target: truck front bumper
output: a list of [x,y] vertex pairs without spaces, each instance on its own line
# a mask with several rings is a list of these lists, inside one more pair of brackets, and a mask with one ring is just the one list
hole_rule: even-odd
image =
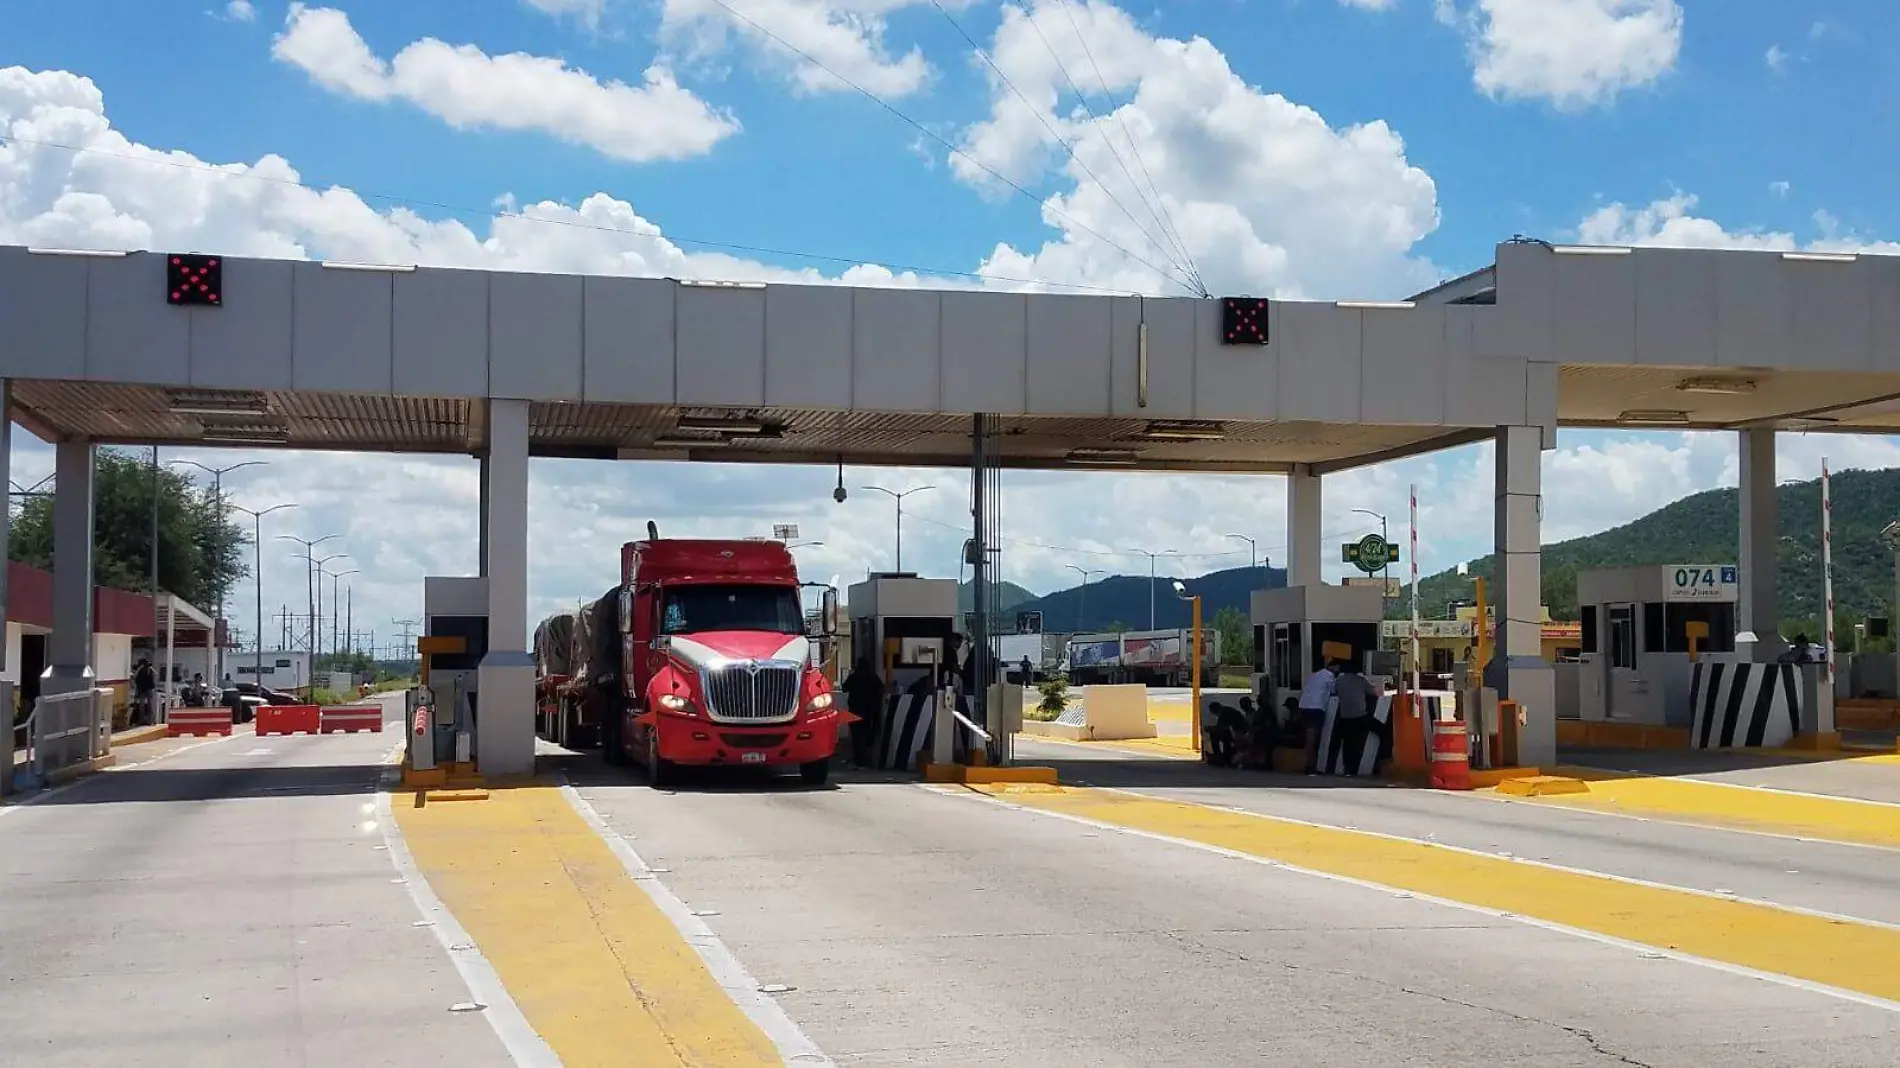
[[837,717],[830,716],[765,727],[741,727],[712,723],[699,718],[661,715],[656,722],[660,755],[674,764],[693,766],[795,766],[830,758],[837,747]]

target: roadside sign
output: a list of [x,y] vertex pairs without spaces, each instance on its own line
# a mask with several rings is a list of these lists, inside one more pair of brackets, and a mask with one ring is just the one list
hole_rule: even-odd
[[1399,562],[1399,548],[1378,534],[1370,534],[1354,543],[1347,543],[1342,546],[1342,557],[1345,562],[1352,564],[1367,574],[1376,574],[1392,563]]
[[1666,565],[1661,570],[1664,602],[1705,601],[1737,601],[1739,591],[1739,568],[1735,565]]
[[1042,613],[1038,611],[1025,611],[1016,613],[1016,634],[1042,634]]

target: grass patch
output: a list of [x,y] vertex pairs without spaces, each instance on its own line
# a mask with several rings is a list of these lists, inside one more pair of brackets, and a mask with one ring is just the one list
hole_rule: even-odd
[[1025,718],[1042,722],[1050,722],[1055,720],[1066,710],[1068,697],[1069,685],[1066,678],[1058,676],[1049,678],[1037,685],[1036,689],[1040,695],[1040,700],[1035,706],[1024,710]]

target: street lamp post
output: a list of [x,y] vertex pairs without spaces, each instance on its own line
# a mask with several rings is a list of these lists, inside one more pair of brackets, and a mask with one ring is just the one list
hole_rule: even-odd
[[332,580],[332,639],[331,654],[333,661],[342,653],[341,636],[344,632],[340,628],[342,617],[338,587],[341,577],[360,573],[360,569],[351,569],[346,571],[329,573]]
[[[311,656],[312,660],[311,675],[314,686],[316,648],[321,639],[321,579],[330,573],[324,567],[333,560],[346,559],[349,554],[337,553],[313,562],[315,577],[315,599],[311,630],[312,636]],[[332,609],[333,616],[336,608],[333,602]],[[335,591],[333,583],[333,595]]]
[[[254,460],[217,468],[192,460],[179,458],[166,461],[172,464],[183,464],[199,468],[212,476],[214,498],[217,502],[217,512],[221,527],[227,510],[223,495],[221,482],[224,474],[251,466],[262,466],[266,462]],[[218,601],[212,641],[218,642],[217,628],[225,624],[225,607],[226,591],[224,582],[221,577],[216,590]],[[224,672],[223,645],[219,643],[217,651],[216,678],[222,679]]]
[[1253,537],[1243,534],[1231,533],[1224,536],[1230,539],[1244,540],[1250,547],[1250,567],[1256,571],[1259,566],[1256,541]]
[[278,540],[289,540],[304,546],[306,551],[302,558],[306,563],[306,592],[308,617],[307,638],[307,651],[314,665],[316,638],[316,595],[314,550],[315,546],[339,536],[333,533],[314,540],[306,539],[291,535],[280,535]]
[[254,680],[261,686],[264,624],[262,588],[261,549],[261,518],[276,511],[297,507],[287,503],[256,510],[234,504],[229,507],[253,517],[254,523],[254,559],[256,598]]
[[861,487],[865,490],[883,493],[893,498],[896,503],[896,523],[895,572],[902,573],[902,533],[903,499],[909,495],[935,489],[934,485],[926,485],[902,491],[894,491],[880,486],[868,485]]
[[1178,551],[1172,549],[1158,552],[1142,549],[1129,549],[1128,553],[1148,556],[1150,563],[1150,625],[1149,630],[1154,630],[1156,626],[1155,589],[1156,576],[1155,571],[1155,562],[1158,557],[1164,555],[1178,555]]
[[1094,574],[1103,573],[1102,569],[1091,569],[1072,564],[1065,564],[1068,568],[1077,572],[1082,576],[1077,614],[1077,627],[1078,631],[1083,629],[1086,604],[1086,594],[1090,576]]

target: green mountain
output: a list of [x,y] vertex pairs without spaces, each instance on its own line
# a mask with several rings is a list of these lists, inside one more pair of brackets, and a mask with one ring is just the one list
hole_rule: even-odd
[[[1012,610],[1018,605],[1036,599],[1036,594],[1016,584],[1006,581],[1000,584],[1000,603],[997,610],[1006,611]],[[974,611],[974,591],[973,584],[967,581],[960,584],[958,595],[959,612],[966,613]]]
[[[1619,528],[1542,547],[1542,599],[1555,619],[1577,620],[1576,577],[1579,571],[1626,566],[1739,562],[1739,490],[1723,489],[1693,494]],[[1894,553],[1881,539],[1880,531],[1900,516],[1900,470],[1842,471],[1831,478],[1833,577],[1838,631],[1867,615],[1886,615],[1892,610]],[[1819,479],[1779,486],[1779,603],[1785,631],[1805,623],[1816,635],[1822,607]],[[1420,579],[1420,611],[1423,618],[1446,618],[1451,600],[1471,601],[1472,584],[1453,569]],[[1492,578],[1495,557],[1485,556],[1468,562],[1470,575]],[[1403,598],[1391,610],[1396,617],[1410,614]]]

